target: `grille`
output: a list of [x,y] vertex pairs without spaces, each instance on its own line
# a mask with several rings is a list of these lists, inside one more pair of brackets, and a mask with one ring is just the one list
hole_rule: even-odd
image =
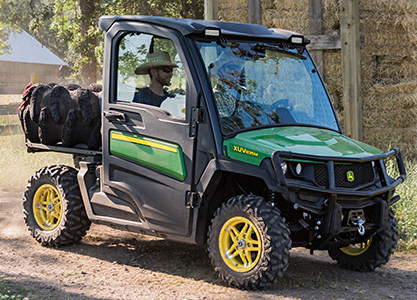
[[[374,182],[375,177],[372,165],[369,161],[368,163],[344,164],[334,164],[335,186],[338,188],[352,188],[360,186],[365,184]],[[314,178],[317,185],[322,186],[326,186],[327,182],[327,170],[326,165],[322,164],[314,164]],[[353,180],[349,181],[348,178],[348,173],[351,173],[350,179],[353,175]]]

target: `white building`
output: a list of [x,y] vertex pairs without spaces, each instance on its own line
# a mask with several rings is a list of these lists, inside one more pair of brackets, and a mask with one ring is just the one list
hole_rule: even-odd
[[0,55],[0,94],[17,94],[22,92],[26,84],[37,78],[42,83],[59,82],[60,76],[59,67],[68,65],[24,30],[19,33],[15,32],[11,32],[9,36],[8,43],[10,46],[10,50],[8,54]]

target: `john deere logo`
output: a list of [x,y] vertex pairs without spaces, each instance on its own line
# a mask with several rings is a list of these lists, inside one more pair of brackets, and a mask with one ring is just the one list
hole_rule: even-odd
[[353,171],[348,171],[347,174],[347,179],[349,182],[353,182],[354,180],[354,175]]

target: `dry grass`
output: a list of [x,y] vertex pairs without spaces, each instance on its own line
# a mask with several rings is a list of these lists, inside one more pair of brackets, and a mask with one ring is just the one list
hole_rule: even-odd
[[28,179],[39,169],[45,166],[51,165],[62,164],[73,166],[73,161],[71,155],[53,152],[37,153],[27,153],[25,145],[24,146],[25,140],[23,134],[17,135],[0,136],[0,190],[11,192],[22,192],[27,183]]

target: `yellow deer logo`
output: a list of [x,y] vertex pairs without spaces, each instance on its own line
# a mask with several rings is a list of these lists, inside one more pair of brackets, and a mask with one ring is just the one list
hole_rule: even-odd
[[348,171],[346,175],[347,175],[347,179],[349,182],[353,182],[354,180],[354,172],[352,171]]

